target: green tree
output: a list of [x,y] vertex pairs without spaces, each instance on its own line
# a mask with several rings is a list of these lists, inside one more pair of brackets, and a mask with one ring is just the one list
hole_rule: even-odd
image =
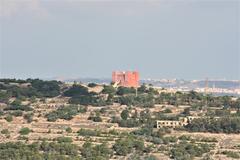
[[129,116],[129,111],[126,109],[121,112],[121,117],[123,120],[127,120]]
[[89,95],[88,88],[81,85],[74,84],[70,89],[66,90],[63,94],[65,96],[71,97],[84,96]]
[[113,149],[114,149],[117,155],[125,156],[131,152],[132,150],[132,141],[128,139],[119,139],[119,141],[118,139],[114,145],[113,144]]
[[88,159],[92,159],[93,157],[93,148],[92,143],[88,142],[85,142],[82,147],[81,151],[81,155],[85,158]]
[[135,94],[136,91],[135,88],[131,88],[125,87],[119,86],[121,87],[118,87],[117,91],[117,95],[121,95],[130,94]]
[[110,94],[115,95],[116,91],[116,90],[113,86],[109,85],[104,85],[104,87],[102,91],[103,94]]
[[91,88],[98,86],[97,85],[96,83],[90,83],[89,82],[88,87],[92,87]]
[[142,84],[138,89],[138,92],[141,93],[146,93],[147,91],[147,89],[146,84]]

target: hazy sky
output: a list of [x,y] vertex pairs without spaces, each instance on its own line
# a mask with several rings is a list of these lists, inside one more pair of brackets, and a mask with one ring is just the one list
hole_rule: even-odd
[[32,78],[69,77],[111,77],[112,70],[138,70],[142,78],[175,78],[194,79],[217,78],[240,79],[240,0],[161,0],[157,1],[149,0],[142,1],[142,0],[78,0],[0,0],[0,77]]

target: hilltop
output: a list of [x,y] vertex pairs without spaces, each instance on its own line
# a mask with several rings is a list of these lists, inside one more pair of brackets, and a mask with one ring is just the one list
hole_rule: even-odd
[[[216,159],[225,158],[223,159],[240,158],[240,98],[232,96],[215,96],[208,94],[199,93],[194,91],[182,92],[170,92],[163,88],[156,88],[152,85],[144,84],[137,88],[114,87],[110,84],[86,83],[67,83],[53,80],[47,81],[36,79],[19,80],[11,79],[0,79],[0,121],[1,127],[0,142],[0,159],[85,159],[89,160],[108,159],[146,159],[150,160],[159,159]],[[157,121],[165,122],[157,127]],[[186,117],[186,122],[178,124]]]

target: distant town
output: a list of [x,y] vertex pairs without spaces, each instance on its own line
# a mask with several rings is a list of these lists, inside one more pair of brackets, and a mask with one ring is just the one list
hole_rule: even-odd
[[[178,91],[183,92],[187,92],[192,90],[198,92],[202,93],[206,93],[206,92],[210,94],[222,96],[220,95],[239,96],[240,96],[240,80],[233,80],[215,79],[211,79],[193,80],[173,79],[153,79],[149,78],[147,79],[140,79],[139,82],[141,84],[149,84],[153,86],[154,88],[165,89],[166,91],[167,92],[174,93]],[[76,78],[72,79],[58,78],[52,78],[54,79],[64,81],[67,83],[79,82],[86,83],[95,82],[93,83],[107,84],[111,82],[111,78]]]

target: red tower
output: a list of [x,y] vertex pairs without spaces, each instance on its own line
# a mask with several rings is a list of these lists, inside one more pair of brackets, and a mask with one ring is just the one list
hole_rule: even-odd
[[136,71],[125,71],[127,72],[123,71],[116,71],[112,72],[112,82],[117,83],[119,83],[120,86],[129,87],[138,87],[139,85],[139,73]]

